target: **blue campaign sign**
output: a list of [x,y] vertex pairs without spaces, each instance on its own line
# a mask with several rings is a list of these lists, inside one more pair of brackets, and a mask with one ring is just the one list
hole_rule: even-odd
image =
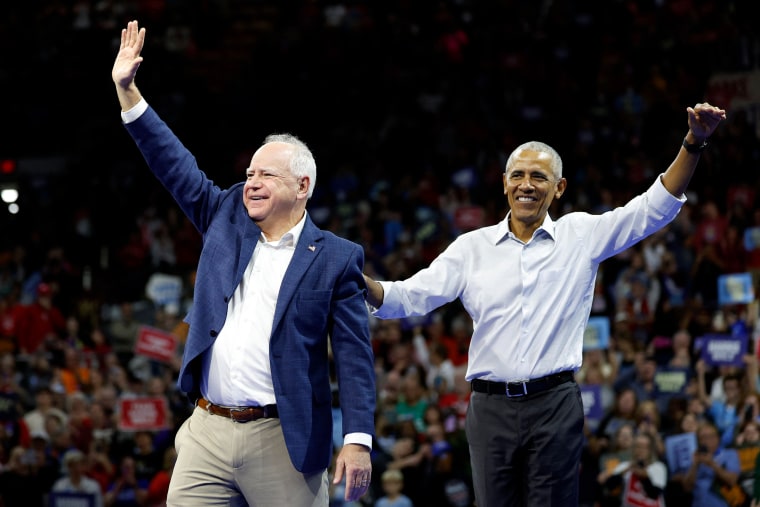
[[666,450],[666,457],[670,475],[687,471],[691,465],[692,458],[694,453],[697,449],[697,442],[695,433],[684,433],[666,437],[664,442]]
[[605,349],[608,347],[610,335],[610,321],[608,317],[604,316],[589,317],[587,326],[584,332],[583,345],[583,350]]
[[747,272],[743,273],[737,273],[722,275],[718,277],[718,305],[745,304],[751,303],[754,299],[754,291],[751,274]]
[[49,495],[48,507],[95,507],[95,497],[93,494],[85,493],[59,492],[51,492]]
[[726,334],[709,334],[701,337],[702,347],[702,352],[701,357],[707,365],[714,366],[726,365],[735,366],[744,366],[743,356],[747,353],[748,339],[747,334],[734,336]]
[[751,251],[756,249],[760,249],[760,227],[750,227],[745,229],[744,238],[744,246],[747,251]]
[[680,395],[684,394],[689,380],[689,374],[688,369],[683,368],[659,367],[654,377],[654,383],[659,394],[676,395]]
[[580,387],[584,414],[591,426],[595,428],[597,426],[603,415],[603,411],[601,395],[601,387],[598,385],[582,385]]

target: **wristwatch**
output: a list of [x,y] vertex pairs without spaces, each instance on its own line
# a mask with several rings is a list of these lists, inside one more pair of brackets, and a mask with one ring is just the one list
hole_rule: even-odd
[[707,147],[707,143],[706,139],[700,144],[692,144],[688,143],[687,139],[685,137],[682,144],[688,153],[699,154]]

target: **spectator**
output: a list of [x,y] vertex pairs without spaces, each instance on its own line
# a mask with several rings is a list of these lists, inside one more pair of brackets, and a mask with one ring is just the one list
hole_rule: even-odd
[[[686,490],[693,492],[693,500],[692,507],[718,506],[725,507],[731,506],[726,499],[726,495],[737,493],[740,465],[736,450],[720,448],[720,435],[717,427],[709,423],[701,423],[697,432],[698,450],[693,454],[691,466],[685,476],[683,483]],[[740,486],[738,493],[742,493]]]
[[[66,473],[66,475],[55,482],[52,488],[52,493],[71,493],[86,496],[93,507],[103,507],[103,499],[100,485],[94,480],[85,475],[86,465],[86,455],[77,449],[73,449],[66,452],[63,458],[63,463]],[[63,500],[61,503],[50,503],[53,507],[64,504]]]
[[104,497],[104,503],[106,507],[138,507],[143,505],[147,497],[149,482],[144,479],[138,479],[136,475],[135,462],[131,456],[127,455],[121,458],[119,462],[119,467],[114,478],[111,482]]
[[708,397],[705,390],[705,382],[704,377],[706,367],[703,360],[697,362],[697,369],[699,385],[699,396],[705,404],[708,410],[708,414],[720,433],[721,442],[721,446],[725,447],[730,446],[733,441],[734,435],[734,431],[740,421],[741,417],[738,412],[739,406],[743,399],[742,386],[742,381],[740,377],[736,375],[731,375],[723,377],[723,390],[725,394],[725,402]]
[[418,432],[423,432],[425,429],[424,415],[429,402],[423,385],[420,379],[420,373],[415,370],[411,370],[403,379],[401,395],[396,405],[396,410],[399,420],[412,420]]
[[375,507],[413,507],[413,504],[409,498],[402,493],[404,485],[404,479],[403,474],[398,470],[392,469],[385,471],[382,475],[382,485],[384,496],[378,499],[375,503]]
[[610,473],[602,472],[599,481],[609,487],[610,483],[617,482],[622,484],[622,493],[620,497],[622,507],[639,507],[643,505],[654,507],[665,507],[663,492],[667,483],[667,469],[664,463],[659,461],[654,447],[655,443],[649,434],[640,434],[635,437],[632,460],[621,463]]
[[17,323],[18,350],[22,355],[34,354],[49,341],[61,336],[65,331],[65,319],[60,309],[53,305],[53,289],[48,283],[40,283],[37,287],[36,300],[24,308],[21,318]]
[[174,447],[169,447],[164,451],[162,468],[151,478],[148,488],[148,492],[145,505],[149,507],[166,507],[166,503],[169,484],[176,460],[177,454]]
[[48,386],[40,386],[35,393],[35,407],[24,415],[24,419],[28,428],[31,433],[46,433],[45,421],[49,414],[53,414],[60,418],[64,423],[68,423],[68,418],[64,411],[55,406],[55,398],[52,389]]
[[745,419],[740,428],[736,436],[734,444],[739,460],[740,466],[739,483],[742,487],[748,496],[753,496],[755,475],[755,464],[759,453],[760,455],[760,422],[752,419]]
[[2,504],[9,507],[16,506],[44,507],[43,499],[46,492],[44,484],[40,483],[37,471],[37,458],[33,450],[17,446],[12,449],[7,464],[0,471],[0,497]]

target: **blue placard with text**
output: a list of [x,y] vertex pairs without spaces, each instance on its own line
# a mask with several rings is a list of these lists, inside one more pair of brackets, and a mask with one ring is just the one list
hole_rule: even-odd
[[718,301],[719,305],[743,304],[751,303],[754,299],[754,292],[751,273],[737,273],[722,275],[718,277]]
[[665,446],[667,463],[669,470],[669,475],[673,475],[678,473],[687,471],[691,465],[693,455],[697,448],[697,442],[695,433],[690,432],[666,437],[664,442]]
[[608,347],[610,335],[610,321],[608,317],[604,316],[595,316],[589,318],[588,323],[584,332],[583,345],[583,350],[605,349]]
[[701,337],[702,349],[701,357],[709,366],[718,366],[722,365],[733,366],[744,366],[743,356],[747,353],[748,339],[746,335],[709,334]]

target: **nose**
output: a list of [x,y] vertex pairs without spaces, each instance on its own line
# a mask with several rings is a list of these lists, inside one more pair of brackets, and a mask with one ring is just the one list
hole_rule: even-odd
[[531,178],[528,176],[521,181],[519,188],[524,189],[532,189],[534,188],[534,184],[532,182]]

